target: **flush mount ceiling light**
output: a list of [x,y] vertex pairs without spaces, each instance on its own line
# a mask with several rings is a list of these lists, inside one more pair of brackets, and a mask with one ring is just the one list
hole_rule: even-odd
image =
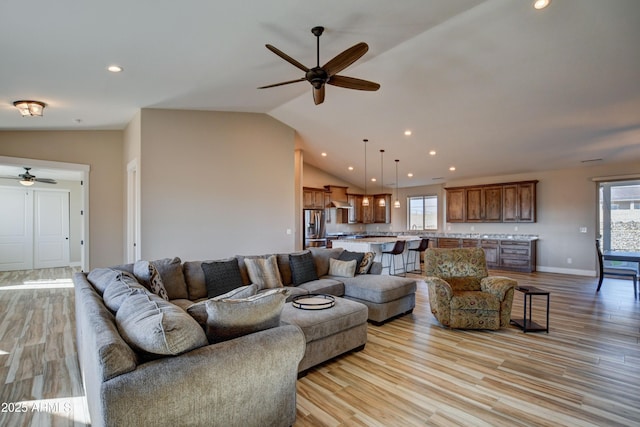
[[[384,191],[383,169],[383,154],[385,150],[381,149],[380,151],[381,155],[381,193],[385,192]],[[386,202],[384,196],[379,198],[379,202],[380,203],[378,203],[380,207],[384,207],[386,206]]]
[[551,0],[534,0],[533,5],[534,9],[539,10],[541,10],[549,6],[551,2]]
[[12,103],[20,112],[22,116],[38,116],[38,117],[43,115],[43,109],[45,108],[46,104],[42,102],[38,101],[30,100],[20,100]]
[[107,67],[107,70],[113,73],[118,73],[123,71],[123,69],[121,66],[115,65],[111,65]]

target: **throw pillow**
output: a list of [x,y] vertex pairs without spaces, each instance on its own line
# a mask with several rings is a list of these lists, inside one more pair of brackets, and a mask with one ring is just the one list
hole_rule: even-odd
[[130,346],[138,351],[159,355],[177,355],[208,344],[205,333],[195,320],[179,307],[151,293],[131,295],[125,300],[116,314],[116,323],[122,337]]
[[289,264],[291,269],[292,281],[293,285],[296,286],[314,280],[318,280],[317,272],[312,253],[309,251],[304,251],[303,253],[297,254],[289,254]]
[[200,265],[204,273],[207,292],[207,296],[210,298],[226,293],[244,285],[243,283],[237,258],[231,258],[224,260],[218,260],[210,262],[204,262]]
[[258,290],[283,287],[280,274],[277,265],[276,255],[272,255],[267,258],[245,258],[244,262],[247,268],[250,281],[258,286]]
[[346,250],[342,252],[338,258],[338,260],[345,261],[356,260],[356,273],[360,272],[359,271],[359,267],[364,259],[365,253],[361,252],[354,252]]
[[170,300],[177,299],[189,299],[187,288],[182,269],[182,263],[180,258],[175,257],[173,258],[168,258],[152,261],[151,262],[159,273]]
[[221,342],[259,331],[279,326],[281,314],[289,291],[282,289],[273,289],[242,299],[226,299],[217,301],[212,299],[206,301],[207,320],[206,333],[209,343]]
[[375,257],[375,253],[373,252],[366,252],[361,262],[360,262],[357,274],[368,274],[370,269],[373,264]]
[[[239,299],[249,297],[255,295],[257,292],[257,285],[253,284],[253,285],[242,286],[224,294],[211,298],[216,301],[224,299]],[[207,299],[193,304],[187,307],[186,311],[204,328],[206,327],[207,318],[206,305]]]
[[139,280],[142,285],[155,294],[166,300],[169,300],[169,298],[162,280],[159,273],[153,264],[148,261],[142,260],[135,262],[133,269],[135,277]]
[[346,261],[341,261],[336,259],[330,258],[329,261],[329,275],[333,276],[342,277],[354,277],[356,268],[356,260]]
[[148,292],[133,276],[125,272],[119,271],[113,278],[110,284],[108,284],[103,294],[103,300],[105,305],[113,312],[117,312],[125,300],[132,294],[142,293],[143,294]]

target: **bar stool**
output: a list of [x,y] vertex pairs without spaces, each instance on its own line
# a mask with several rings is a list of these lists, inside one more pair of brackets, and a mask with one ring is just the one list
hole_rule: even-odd
[[[402,271],[402,276],[406,276],[405,262],[404,258],[405,240],[399,240],[395,242],[395,243],[393,248],[389,251],[382,251],[382,270],[388,267],[389,271],[389,275],[400,275],[395,273]],[[395,259],[397,255],[402,255],[402,261],[401,268],[397,268],[395,263]],[[384,264],[385,255],[391,256],[390,257],[388,266]],[[393,265],[393,274],[391,271]]]
[[[405,269],[406,272],[415,273],[422,273],[421,260],[421,254],[428,248],[429,240],[428,238],[422,238],[417,248],[408,248],[407,263]],[[413,268],[409,271],[409,265],[411,264]],[[417,263],[418,268],[415,267]]]

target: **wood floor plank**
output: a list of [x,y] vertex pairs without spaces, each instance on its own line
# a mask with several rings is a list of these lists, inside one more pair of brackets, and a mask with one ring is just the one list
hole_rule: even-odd
[[[512,326],[496,331],[472,331],[450,330],[441,326],[430,312],[426,284],[419,280],[414,312],[380,326],[368,325],[368,341],[363,351],[348,354],[313,368],[297,382],[297,427],[318,426],[555,426],[640,426],[640,301],[633,299],[633,288],[628,280],[607,279],[600,293],[595,293],[596,279],[561,274],[496,272],[517,279],[521,285],[535,286],[551,292],[550,333],[525,333]],[[0,273],[0,399],[4,402],[48,403],[65,402],[73,404],[73,412],[64,414],[45,412],[0,414],[0,426],[82,426],[88,423],[76,353],[73,288],[68,287],[72,269],[44,269],[27,272]],[[523,297],[516,291],[512,312],[515,317],[522,317]],[[534,299],[533,317],[544,322],[544,302]]]

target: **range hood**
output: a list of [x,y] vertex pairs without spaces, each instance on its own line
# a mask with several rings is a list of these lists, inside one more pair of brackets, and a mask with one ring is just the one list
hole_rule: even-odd
[[341,209],[349,209],[353,207],[348,203],[347,188],[349,187],[330,185],[325,186],[325,190],[329,195],[330,202],[329,207],[333,207]]
[[353,207],[346,201],[342,201],[332,200],[331,202],[331,206],[336,208],[349,209]]

